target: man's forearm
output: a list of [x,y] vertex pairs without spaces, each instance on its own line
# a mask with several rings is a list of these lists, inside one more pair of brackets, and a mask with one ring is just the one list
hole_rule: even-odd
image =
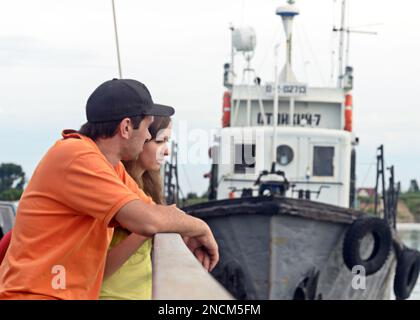
[[179,233],[181,236],[194,238],[192,241],[196,242],[196,248],[204,247],[209,257],[203,257],[210,260],[204,264],[209,271],[213,270],[219,259],[219,255],[217,243],[208,225],[203,221],[197,218],[188,215],[174,206],[151,205],[144,203],[139,200],[135,200],[130,202],[121,208],[114,218],[127,229],[137,234],[150,237],[157,233]]
[[174,206],[167,206],[147,204],[139,200],[135,200],[130,202],[121,208],[115,217],[119,223],[132,232],[149,237],[157,233],[178,233],[183,235],[192,237],[204,234],[208,228],[206,224],[199,219],[193,217],[185,214]]

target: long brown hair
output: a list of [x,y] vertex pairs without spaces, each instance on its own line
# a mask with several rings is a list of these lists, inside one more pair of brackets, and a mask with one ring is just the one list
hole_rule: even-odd
[[[130,161],[122,161],[127,171],[130,175],[136,182],[143,191],[152,198],[155,203],[160,204],[164,204],[165,200],[163,194],[163,188],[161,176],[160,171],[156,171],[146,170],[142,175],[141,173],[142,169],[136,160]],[[149,131],[151,135],[151,140],[155,140],[159,131],[168,128],[171,121],[170,117],[163,117],[155,116],[153,122],[149,128]]]

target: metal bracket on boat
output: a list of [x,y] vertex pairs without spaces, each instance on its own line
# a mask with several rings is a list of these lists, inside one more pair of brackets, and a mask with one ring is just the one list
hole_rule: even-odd
[[322,190],[323,189],[327,189],[331,187],[327,185],[321,185],[318,189],[317,191],[314,191],[307,189],[308,190],[300,189],[295,190],[295,185],[292,185],[292,196],[294,193],[298,193],[298,198],[301,199],[305,199],[310,200],[311,198],[311,194],[316,194],[316,199],[318,199]]
[[251,188],[242,188],[230,187],[227,189],[232,190],[229,192],[234,193],[235,193],[239,191],[241,192],[241,198],[248,197],[252,197],[253,195],[253,191],[257,189]]

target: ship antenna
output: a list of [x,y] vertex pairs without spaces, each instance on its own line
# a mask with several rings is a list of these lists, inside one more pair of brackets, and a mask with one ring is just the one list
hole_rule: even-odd
[[[235,73],[234,64],[235,58],[234,60],[235,54],[235,50],[233,42],[233,39],[235,28],[232,22],[229,27],[229,28],[231,32],[231,57],[230,66],[229,70],[228,70],[231,75],[232,79],[232,89],[235,83]],[[232,91],[234,90],[230,90]]]
[[[350,33],[368,34],[375,35],[378,33],[376,32],[365,31],[359,30],[354,30],[353,28],[349,28],[346,19],[346,0],[341,0],[341,23],[340,28],[333,27],[333,32],[340,32],[339,45],[338,70],[337,88],[344,88],[344,90],[348,91],[352,89],[352,84],[349,84],[346,78],[352,77],[351,72],[352,68],[348,66],[349,62]],[[346,40],[346,46],[345,43],[345,37],[347,37]]]
[[340,28],[339,49],[339,58],[338,56],[339,61],[338,72],[338,82],[337,86],[340,88],[342,87],[343,71],[343,64],[344,48],[345,26],[345,20],[346,14],[345,16],[346,8],[346,0],[342,0],[341,11],[341,24]]
[[120,80],[122,77],[122,72],[121,63],[119,46],[118,35],[117,24],[115,7],[114,0],[112,0],[113,17],[115,36],[116,46],[117,56],[119,75]]

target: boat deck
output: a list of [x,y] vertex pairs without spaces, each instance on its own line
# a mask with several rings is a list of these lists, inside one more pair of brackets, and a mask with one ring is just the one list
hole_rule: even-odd
[[294,215],[317,220],[327,221],[341,223],[350,224],[359,217],[365,215],[365,213],[353,209],[336,206],[309,200],[288,198],[277,196],[260,196],[256,197],[246,197],[242,198],[217,200],[184,207],[184,211],[199,218],[204,218],[242,214],[255,214],[268,215],[281,214]]

